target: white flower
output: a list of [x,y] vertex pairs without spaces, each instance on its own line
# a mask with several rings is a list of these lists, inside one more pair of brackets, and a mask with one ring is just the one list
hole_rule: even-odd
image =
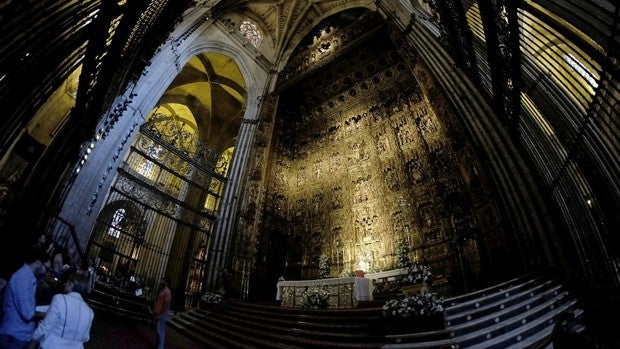
[[201,300],[209,304],[219,304],[223,303],[224,299],[223,299],[222,295],[216,293],[210,292],[208,292],[201,296]]
[[426,281],[430,278],[431,274],[430,266],[426,265],[422,265],[414,264],[410,266],[409,265],[407,274],[401,279],[401,284],[413,284]]
[[426,293],[424,294],[419,294],[401,299],[396,299],[388,300],[383,307],[383,315],[387,316],[408,318],[411,317],[431,315],[436,313],[443,312],[443,300],[434,293]]

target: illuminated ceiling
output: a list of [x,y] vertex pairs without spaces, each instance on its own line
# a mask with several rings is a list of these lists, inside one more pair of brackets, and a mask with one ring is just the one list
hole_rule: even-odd
[[[227,56],[213,52],[200,54],[191,58],[171,84],[160,100],[159,107],[197,127],[201,138],[210,145],[222,150],[232,145],[245,109],[246,85],[243,77],[234,60]],[[178,108],[179,104],[186,106],[186,108]]]

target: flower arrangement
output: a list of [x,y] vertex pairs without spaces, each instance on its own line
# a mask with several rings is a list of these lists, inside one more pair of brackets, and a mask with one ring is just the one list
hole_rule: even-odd
[[203,295],[200,298],[204,303],[212,305],[222,304],[224,303],[224,299],[222,295],[217,293],[209,292],[208,292]]
[[443,300],[435,293],[424,293],[420,294],[416,294],[402,299],[392,299],[387,301],[382,308],[384,317],[399,318],[409,318],[425,316],[431,316],[444,311]]
[[304,297],[304,302],[302,307],[308,309],[324,309],[329,307],[329,298],[330,294],[327,289],[322,289],[318,287],[312,287],[314,288],[307,289],[302,292],[302,296]]
[[401,284],[413,284],[425,282],[429,280],[432,274],[429,266],[422,264],[411,264],[407,269],[407,274],[404,274],[400,280]]

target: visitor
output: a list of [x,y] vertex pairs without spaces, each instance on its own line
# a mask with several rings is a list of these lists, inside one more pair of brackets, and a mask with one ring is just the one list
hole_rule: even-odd
[[62,247],[58,247],[55,252],[54,257],[53,255],[52,269],[54,276],[60,280],[63,280],[65,273],[70,267],[67,260],[68,256],[66,248]]
[[20,348],[24,348],[32,338],[35,327],[35,321],[42,317],[43,314],[36,312],[36,298],[37,276],[44,272],[43,266],[49,261],[49,257],[43,250],[32,248],[26,257],[24,265],[19,269],[13,273],[6,287],[3,299],[3,316],[0,325],[0,348],[7,349]]
[[171,300],[170,278],[166,276],[162,279],[160,288],[154,304],[154,315],[156,323],[157,335],[157,349],[163,349],[164,347],[165,341],[166,323],[168,319]]
[[66,348],[84,348],[83,343],[89,341],[90,337],[90,331],[94,315],[93,311],[84,300],[83,296],[87,293],[89,285],[89,281],[86,276],[76,273],[71,273],[64,284],[64,292],[53,297],[45,316],[34,332],[30,346],[32,348],[36,348],[39,344],[41,349]]

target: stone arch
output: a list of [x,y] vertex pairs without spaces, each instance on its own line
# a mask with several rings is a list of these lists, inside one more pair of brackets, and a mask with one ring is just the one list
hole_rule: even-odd
[[312,22],[305,31],[296,36],[294,40],[291,40],[288,47],[279,56],[286,58],[280,60],[277,69],[281,70],[287,65],[289,60],[298,46],[307,35],[322,21],[328,17],[340,12],[341,12],[355,8],[365,8],[373,12],[377,12],[376,6],[372,3],[361,1],[347,1],[344,5],[338,6],[323,13]]
[[[95,224],[89,244],[88,253],[89,256],[97,259],[98,263],[106,266],[110,271],[114,271],[118,265],[120,259],[116,256],[119,246],[119,241],[126,240],[124,236],[125,232],[134,232],[135,228],[140,226],[143,219],[144,214],[140,208],[131,201],[127,200],[118,200],[110,203],[101,210],[97,218],[98,222]],[[119,212],[121,216],[118,216]]]

